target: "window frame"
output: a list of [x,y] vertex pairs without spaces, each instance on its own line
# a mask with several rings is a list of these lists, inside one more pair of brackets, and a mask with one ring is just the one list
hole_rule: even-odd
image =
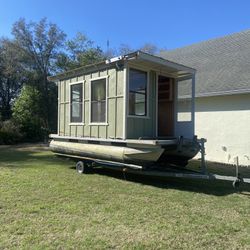
[[[85,125],[84,121],[85,119],[85,104],[84,106],[85,100],[85,94],[84,90],[85,80],[81,80],[81,81],[70,82],[69,85],[69,125]],[[71,122],[71,87],[72,85],[76,85],[78,84],[82,84],[82,121],[80,122]]]
[[[127,76],[128,80],[127,81],[127,117],[130,118],[148,119],[150,119],[149,112],[149,79],[150,73],[148,69],[136,66],[129,66],[128,68],[128,72]],[[130,88],[130,81],[129,83],[130,77],[130,70],[135,70],[145,72],[147,76],[147,81],[146,86],[147,90],[146,99],[146,115],[144,116],[137,115],[133,115],[129,114],[129,95],[130,91],[129,86]]]
[[[107,76],[102,76],[90,79],[89,90],[89,125],[93,125],[91,126],[98,125],[103,125],[107,126],[108,124],[108,88],[109,84],[108,79],[109,81],[109,75],[105,75]],[[97,80],[102,80],[100,79],[105,79],[106,89],[106,96],[105,100],[106,102],[105,107],[106,111],[105,116],[105,121],[103,122],[93,122],[91,121],[92,109],[92,94],[91,96],[92,83]]]

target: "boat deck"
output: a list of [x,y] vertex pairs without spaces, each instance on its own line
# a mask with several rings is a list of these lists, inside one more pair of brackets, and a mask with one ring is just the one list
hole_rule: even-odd
[[50,137],[51,139],[62,140],[67,140],[71,142],[83,142],[97,144],[107,144],[109,143],[114,145],[115,144],[128,144],[133,145],[131,144],[152,145],[177,145],[178,143],[178,138],[174,137],[168,137],[160,138],[162,137],[156,138],[144,138],[132,139],[112,138],[107,139],[103,138],[86,137],[82,137],[62,136],[56,134],[51,134]]

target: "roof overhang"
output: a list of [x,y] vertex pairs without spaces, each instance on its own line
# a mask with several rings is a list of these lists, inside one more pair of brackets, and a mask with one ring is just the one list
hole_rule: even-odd
[[196,72],[196,70],[192,68],[164,59],[164,58],[149,54],[141,51],[138,51],[127,55],[126,57],[128,61],[132,61],[133,59],[133,63],[150,68],[159,72],[166,72],[168,75],[178,79],[187,79],[193,76]]
[[59,74],[55,76],[48,77],[48,80],[53,81],[57,81],[66,79],[72,77],[74,77],[98,70],[102,70],[106,68],[114,67],[115,66],[119,68],[125,61],[130,62],[147,67],[160,72],[166,72],[172,77],[178,79],[186,79],[190,78],[195,74],[196,70],[192,68],[170,61],[165,59],[161,57],[156,56],[140,51],[135,52],[131,53],[121,56],[112,58],[102,62],[90,65],[85,66]]

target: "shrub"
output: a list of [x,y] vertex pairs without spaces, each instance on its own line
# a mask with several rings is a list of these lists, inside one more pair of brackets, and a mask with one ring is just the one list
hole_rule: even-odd
[[41,95],[35,87],[31,86],[24,86],[21,91],[21,94],[15,102],[13,108],[13,118],[15,122],[19,124],[21,133],[23,134],[25,141],[33,142],[43,140],[45,136],[46,131],[43,125],[42,115]]
[[12,120],[8,120],[0,123],[0,144],[14,144],[20,142],[22,139],[22,134],[21,134],[19,126],[15,124]]

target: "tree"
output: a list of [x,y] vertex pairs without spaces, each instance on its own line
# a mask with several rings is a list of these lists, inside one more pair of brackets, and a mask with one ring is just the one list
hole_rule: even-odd
[[65,42],[65,34],[58,28],[56,24],[48,23],[45,17],[37,23],[32,22],[26,23],[25,19],[21,19],[15,23],[14,23],[13,27],[12,32],[14,39],[11,43],[13,47],[16,51],[19,56],[19,62],[25,70],[29,78],[29,84],[35,85],[41,94],[43,111],[41,112],[45,127],[49,129],[50,123],[50,105],[57,105],[51,103],[49,98],[51,90],[55,90],[48,81],[47,77],[56,71],[56,64],[55,64],[59,50],[63,45],[64,40]]
[[120,55],[124,55],[134,52],[132,51],[136,51],[127,44],[121,44],[119,48],[119,53]]
[[105,59],[105,56],[103,52],[100,47],[96,46],[95,48],[94,43],[94,42],[90,40],[87,36],[80,32],[78,32],[74,38],[67,41],[65,51],[59,54],[57,60],[57,66],[62,70],[68,70],[87,65],[99,62]]
[[13,106],[13,120],[19,125],[21,133],[23,134],[25,139],[29,141],[37,141],[43,139],[46,133],[46,125],[40,115],[43,111],[42,110],[42,98],[40,93],[36,87],[34,86],[25,85],[22,89],[20,95],[15,102]]
[[159,52],[159,48],[154,44],[150,43],[146,43],[141,47],[138,49],[146,53],[148,53],[154,55],[158,53]]
[[145,44],[137,49],[134,48],[127,44],[121,44],[118,51],[119,51],[119,55],[125,55],[133,52],[137,50],[143,51],[143,52],[155,55],[156,53],[157,55],[160,50],[157,46],[151,43],[145,43]]
[[10,40],[6,39],[1,39],[0,42],[0,116],[2,120],[10,119],[11,115],[11,105],[19,93],[22,86],[25,80],[25,75],[23,72],[22,68],[18,62],[18,55],[10,44]]

